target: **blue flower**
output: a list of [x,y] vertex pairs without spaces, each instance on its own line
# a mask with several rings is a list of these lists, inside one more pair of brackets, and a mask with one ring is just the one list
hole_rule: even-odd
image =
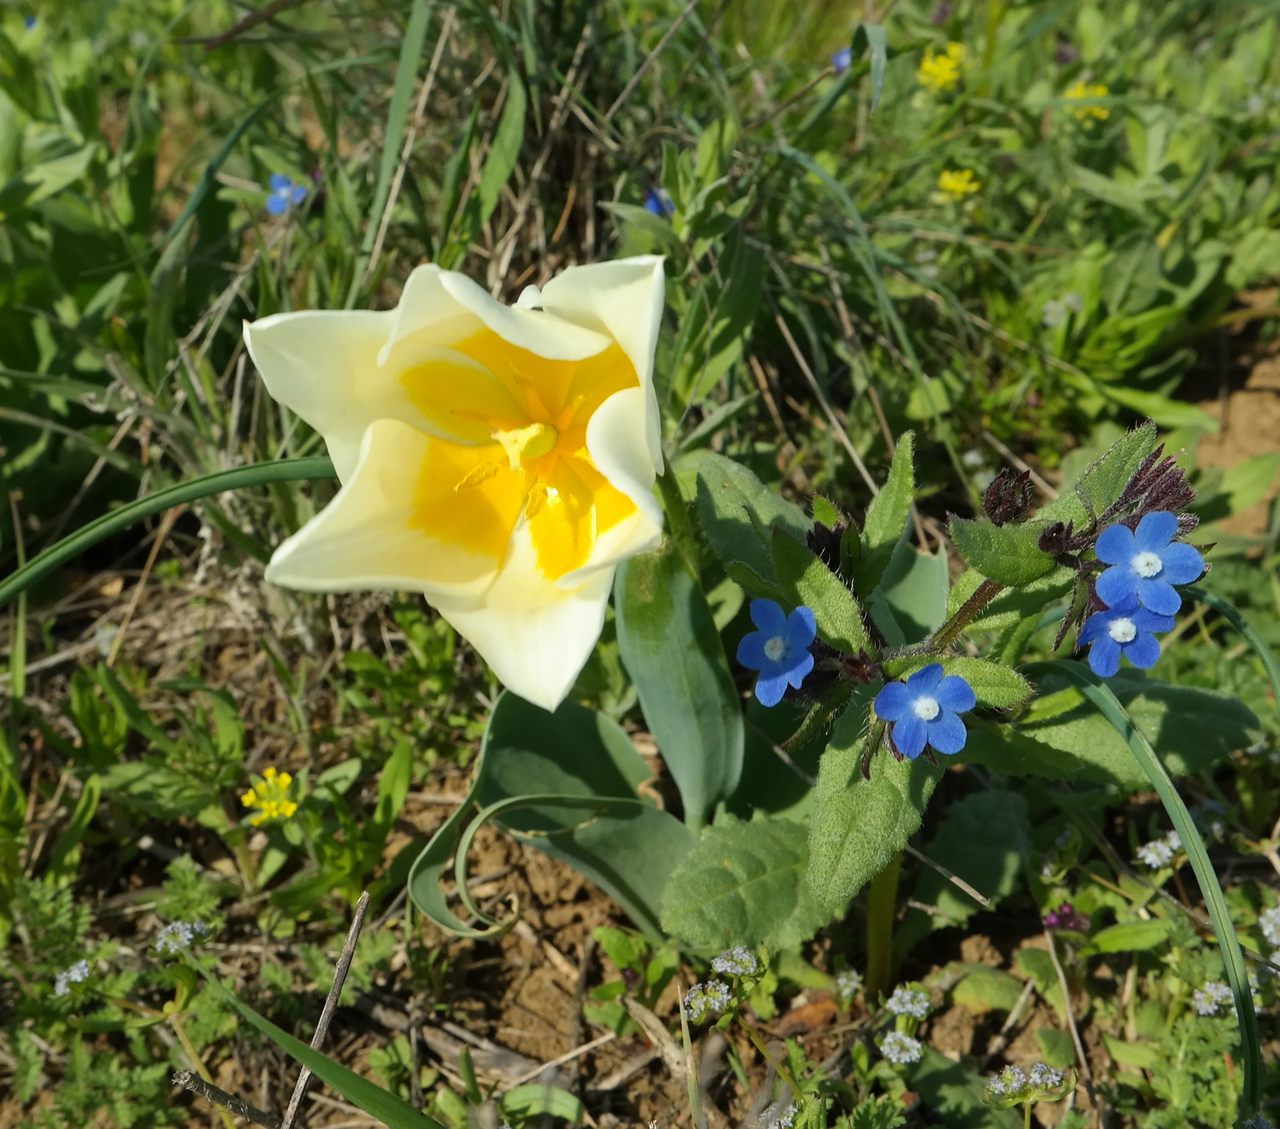
[[269,181],[270,191],[267,200],[266,208],[269,214],[276,216],[282,215],[292,206],[297,206],[305,199],[308,190],[304,185],[296,184],[286,174],[271,174]]
[[892,741],[898,752],[910,759],[918,758],[928,744],[941,753],[951,755],[959,752],[967,741],[967,730],[957,714],[973,709],[976,704],[976,695],[966,680],[958,676],[944,676],[942,664],[932,663],[914,673],[904,682],[890,682],[878,694],[874,703],[875,712],[882,720],[892,723]]
[[1200,553],[1192,546],[1173,540],[1177,533],[1177,517],[1171,512],[1159,511],[1146,514],[1140,521],[1135,532],[1120,524],[1108,526],[1100,535],[1096,548],[1098,559],[1110,566],[1097,579],[1096,592],[1102,602],[1112,609],[1132,596],[1143,608],[1163,616],[1173,615],[1179,610],[1182,600],[1172,585],[1191,583],[1204,572],[1204,562]]
[[843,73],[844,71],[848,70],[852,62],[852,48],[847,46],[832,54],[831,59],[831,63],[837,74]]
[[804,679],[814,668],[814,658],[809,650],[816,637],[816,622],[813,610],[803,605],[787,615],[777,603],[768,599],[754,599],[750,605],[750,615],[757,629],[743,637],[737,649],[737,660],[742,666],[761,672],[755,686],[755,697],[766,707],[775,706],[782,698],[788,686],[799,689]]
[[674,215],[675,207],[671,198],[665,190],[651,188],[647,191],[644,201],[645,210],[659,217],[666,218]]
[[1138,669],[1150,669],[1160,657],[1160,646],[1153,633],[1168,631],[1174,626],[1173,617],[1159,614],[1141,606],[1136,596],[1131,595],[1111,608],[1095,613],[1088,618],[1079,634],[1079,645],[1092,644],[1088,659],[1091,669],[1100,677],[1111,677],[1118,671],[1122,654]]

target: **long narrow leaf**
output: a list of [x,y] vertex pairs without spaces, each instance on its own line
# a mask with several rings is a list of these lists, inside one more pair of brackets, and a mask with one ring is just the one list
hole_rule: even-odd
[[328,457],[312,457],[267,462],[215,473],[175,485],[122,506],[98,518],[44,550],[0,583],[0,608],[55,569],[104,539],[146,518],[175,506],[227,491],[270,483],[333,478],[335,473]]
[[206,974],[206,979],[244,1019],[324,1082],[363,1111],[376,1118],[391,1129],[444,1129],[439,1123],[417,1110],[393,1093],[385,1090],[336,1062],[275,1025],[242,1002],[219,981]]
[[1077,683],[1085,697],[1124,738],[1159,796],[1179,836],[1203,896],[1221,952],[1228,982],[1234,998],[1241,1039],[1243,1064],[1243,1117],[1257,1113],[1260,1093],[1261,1052],[1258,1026],[1243,956],[1222,890],[1198,830],[1172,780],[1144,734],[1140,731],[1109,687],[1078,663],[1058,662],[1051,664]]
[[1208,605],[1228,620],[1253,648],[1266,670],[1274,698],[1280,704],[1280,667],[1269,645],[1233,604],[1216,594],[1196,586],[1186,586],[1181,589],[1184,595],[1195,601]]

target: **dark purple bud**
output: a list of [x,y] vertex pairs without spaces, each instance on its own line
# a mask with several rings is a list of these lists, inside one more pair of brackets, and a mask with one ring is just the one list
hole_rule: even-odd
[[1055,62],[1060,66],[1068,66],[1080,60],[1080,53],[1070,41],[1063,39],[1058,41],[1054,54]]
[[1030,511],[1033,498],[1033,489],[1030,478],[1030,471],[1015,471],[1007,466],[999,472],[986,490],[983,500],[983,509],[988,518],[997,526],[1023,520]]
[[935,6],[930,16],[930,22],[935,26],[940,26],[948,22],[952,16],[953,12],[953,5],[947,0],[940,0]]
[[840,521],[832,528],[817,521],[807,536],[807,546],[833,573],[840,574],[841,552],[841,543],[847,524]]

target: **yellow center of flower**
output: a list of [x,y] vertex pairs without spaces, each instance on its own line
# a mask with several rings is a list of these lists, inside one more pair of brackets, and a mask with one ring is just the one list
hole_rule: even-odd
[[601,404],[615,392],[639,385],[635,368],[616,343],[590,357],[575,361],[551,360],[521,348],[484,328],[420,364],[409,366],[399,378],[414,404],[445,438],[433,438],[418,478],[412,523],[435,539],[460,546],[501,564],[520,521],[527,523],[540,571],[553,580],[585,564],[598,537],[635,512],[635,504],[608,482],[594,464],[585,442],[588,423]]

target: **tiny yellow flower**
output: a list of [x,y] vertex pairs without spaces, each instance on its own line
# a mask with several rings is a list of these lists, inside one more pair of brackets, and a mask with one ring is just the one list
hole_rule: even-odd
[[962,66],[965,55],[965,47],[961,42],[950,41],[943,52],[936,52],[931,48],[927,48],[918,70],[918,83],[932,94],[938,94],[951,90],[960,84],[962,73]]
[[970,168],[955,170],[949,169],[944,171],[939,175],[937,186],[939,191],[943,196],[952,200],[959,201],[979,192],[982,186]]
[[[1077,81],[1065,91],[1064,98],[1070,102],[1106,98],[1110,93],[1109,87],[1101,83],[1087,83],[1083,81]],[[1072,108],[1071,113],[1077,121],[1086,122],[1092,119],[1100,121],[1105,120],[1110,116],[1110,109],[1104,105],[1091,104]]]
[[275,767],[267,767],[256,784],[241,795],[241,802],[244,807],[257,810],[249,817],[249,823],[256,828],[265,823],[279,819],[290,819],[296,812],[299,805],[288,797],[289,790],[293,780],[291,774],[278,772]]

